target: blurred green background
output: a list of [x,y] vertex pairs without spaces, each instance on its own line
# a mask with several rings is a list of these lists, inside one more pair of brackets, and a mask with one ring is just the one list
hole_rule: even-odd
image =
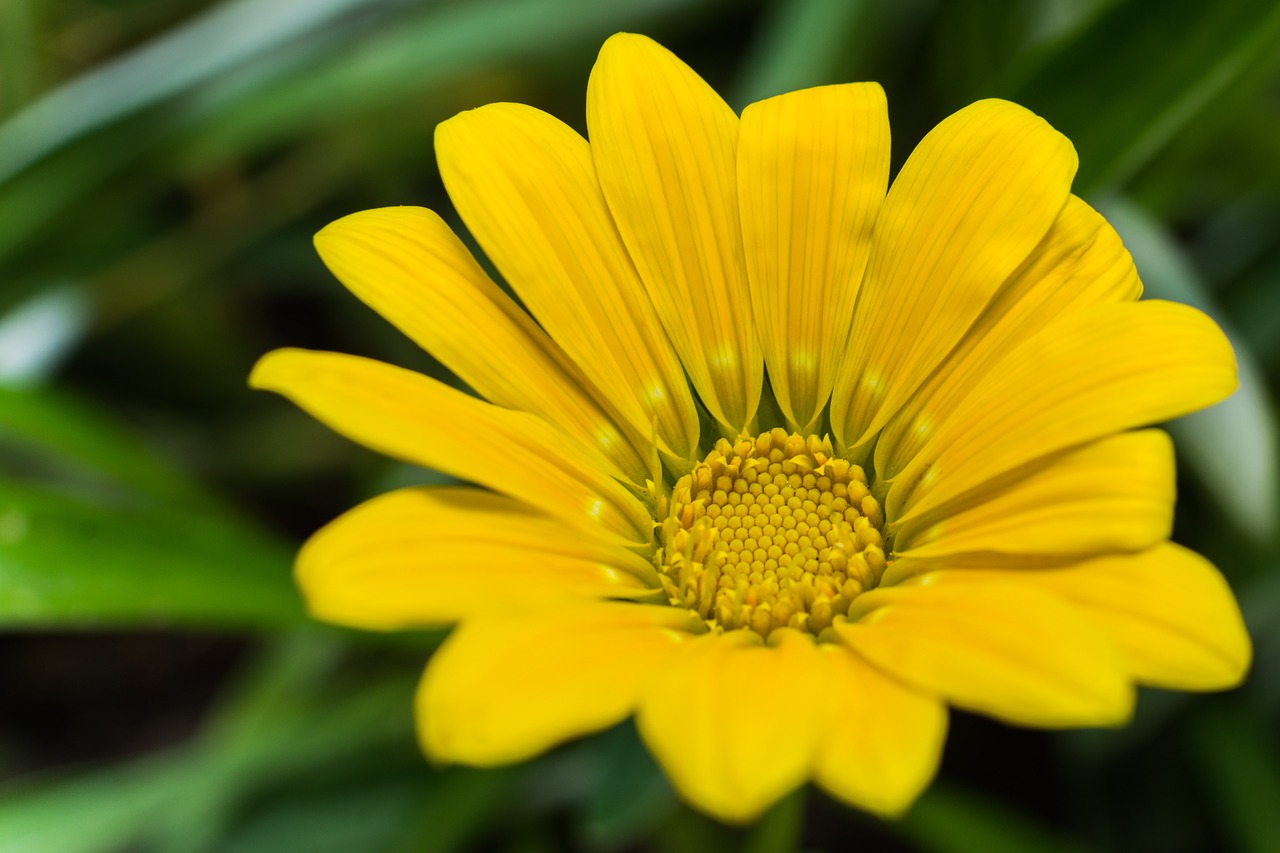
[[[1280,566],[1275,397],[1280,393],[1280,7],[1273,1],[1208,3],[1179,0],[924,2],[665,0],[0,0],[0,852],[151,851],[736,850],[1123,851],[1280,850]],[[617,30],[645,31],[676,51],[739,108],[754,99],[817,83],[878,79],[889,93],[896,166],[937,120],[978,97],[1007,96],[1039,112],[1074,141],[1082,162],[1075,189],[1109,216],[1134,254],[1150,295],[1199,304],[1229,329],[1241,360],[1242,388],[1229,402],[1173,425],[1181,463],[1177,539],[1215,559],[1237,590],[1257,645],[1249,683],[1230,694],[1199,697],[1144,691],[1134,725],[1119,731],[1042,734],[956,713],[939,780],[904,820],[890,825],[842,808],[811,789],[786,800],[754,828],[730,831],[682,807],[627,725],[512,769],[431,769],[413,744],[410,693],[435,634],[372,636],[307,623],[289,578],[292,552],[305,535],[360,500],[402,484],[440,479],[348,444],[279,399],[245,389],[253,360],[276,345],[314,346],[368,355],[445,376],[441,368],[340,288],[311,251],[311,234],[352,210],[403,203],[426,205],[453,219],[430,150],[433,125],[460,110],[501,99],[536,104],[582,129],[586,78],[601,41]]]

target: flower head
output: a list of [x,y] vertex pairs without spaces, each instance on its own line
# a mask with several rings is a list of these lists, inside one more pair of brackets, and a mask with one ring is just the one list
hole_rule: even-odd
[[323,229],[316,246],[336,277],[456,373],[481,399],[406,370],[346,355],[286,350],[266,355],[252,376],[363,444],[476,485],[402,489],[359,506],[313,536],[298,557],[298,580],[317,618],[374,629],[461,623],[428,665],[417,702],[422,744],[434,758],[482,765],[515,761],[635,715],[643,738],[685,798],[725,820],[747,820],[809,777],[838,798],[885,815],[903,811],[934,775],[950,705],[1033,727],[1111,726],[1130,716],[1136,683],[1195,690],[1228,688],[1244,677],[1251,651],[1235,601],[1220,574],[1201,557],[1168,542],[1174,495],[1172,444],[1163,432],[1140,428],[1216,403],[1235,388],[1234,356],[1219,328],[1193,308],[1139,299],[1141,286],[1129,256],[1107,222],[1069,191],[1077,160],[1070,143],[1039,117],[1007,101],[980,101],[948,118],[923,139],[889,188],[889,131],[884,93],[872,83],[797,91],[748,106],[739,118],[691,69],[646,37],[619,34],[605,43],[588,85],[588,141],[545,112],[504,103],[466,112],[440,125],[435,144],[446,188],[467,227],[529,312],[494,284],[437,214],[411,207],[358,212]]

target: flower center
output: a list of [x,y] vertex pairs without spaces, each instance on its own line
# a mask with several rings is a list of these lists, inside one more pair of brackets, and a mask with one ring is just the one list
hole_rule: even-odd
[[845,614],[856,595],[877,585],[886,565],[882,531],[883,511],[869,491],[863,469],[834,456],[830,441],[777,429],[754,438],[743,436],[736,443],[720,440],[713,451],[675,484],[662,525],[661,545],[654,560],[672,605],[694,608],[708,622],[725,630],[748,628],[766,637],[774,628],[790,627],[818,634],[838,615]]

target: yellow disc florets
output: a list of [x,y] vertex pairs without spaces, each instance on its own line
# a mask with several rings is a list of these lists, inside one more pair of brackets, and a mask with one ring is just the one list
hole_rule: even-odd
[[655,560],[671,604],[692,608],[711,624],[726,630],[748,628],[766,637],[774,628],[791,627],[817,634],[846,612],[853,598],[878,584],[886,564],[882,532],[883,514],[860,467],[833,455],[831,441],[774,430],[754,438],[743,436],[735,444],[722,439],[713,451],[675,484],[662,525],[661,546]]

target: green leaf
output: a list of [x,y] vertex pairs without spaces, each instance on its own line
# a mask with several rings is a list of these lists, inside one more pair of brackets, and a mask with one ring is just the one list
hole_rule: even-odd
[[[422,853],[433,849],[458,850],[456,845],[443,848],[403,846],[400,842],[425,810],[430,811],[437,801],[456,793],[464,795],[466,791],[427,784],[432,781],[425,771],[419,774],[361,774],[318,790],[297,791],[256,804],[246,819],[235,824],[220,843],[195,846],[179,841],[174,853],[184,850],[199,853],[346,853],[353,851],[385,851],[389,853]],[[444,812],[444,818],[454,818],[454,813]]]
[[0,5],[0,119],[9,114],[28,100],[35,90],[40,74],[37,28],[33,11],[33,0],[10,0]]
[[171,800],[174,787],[183,776],[183,767],[170,756],[124,765],[74,778],[31,785],[20,791],[0,791],[0,826],[5,827],[0,847],[6,853],[101,853],[106,850],[122,850],[137,837],[139,829]]
[[582,744],[583,767],[574,774],[584,780],[586,789],[578,795],[578,832],[592,849],[618,849],[638,844],[659,823],[670,816],[677,807],[675,797],[665,777],[648,752],[632,724],[627,722]]
[[462,75],[510,61],[565,52],[575,45],[593,52],[602,39],[621,29],[639,28],[662,13],[678,8],[710,5],[708,0],[652,0],[644,4],[602,3],[592,0],[475,0],[469,3],[444,5],[407,18],[333,56],[330,61],[311,63],[245,93],[239,80],[229,78],[194,107],[189,118],[189,161],[224,160],[227,151],[255,150],[283,138],[315,131],[368,109],[400,101],[433,86],[455,82]]
[[516,772],[512,767],[482,769],[452,768],[446,771],[427,802],[419,804],[416,831],[406,834],[406,841],[396,849],[411,853],[447,853],[467,847],[467,842],[491,827],[493,818],[509,795]]
[[289,549],[229,521],[199,512],[152,505],[106,505],[0,480],[0,626],[165,625],[272,628],[293,625],[304,620],[300,601],[291,581]]
[[1037,824],[1020,813],[975,794],[941,784],[935,783],[900,821],[886,826],[914,842],[922,850],[931,853],[970,853],[977,850],[986,853],[1025,853],[1032,850],[1041,853],[1073,853],[1084,848],[1079,842],[1064,840],[1059,834]]
[[1218,98],[1242,78],[1280,61],[1280,6],[1271,0],[1207,3],[1196,0],[1134,0],[1115,4],[1093,24],[1033,55],[1035,66],[1013,70],[992,92],[1011,99],[1042,115],[1074,142],[1081,159],[1075,185],[1078,194],[1088,196],[1124,183],[1174,139],[1213,108]]
[[1119,199],[1098,205],[1132,254],[1143,281],[1147,298],[1160,298],[1192,305],[1206,312],[1223,326],[1234,346],[1239,367],[1240,386],[1233,396],[1212,408],[1188,416],[1168,425],[1180,451],[1227,515],[1255,540],[1263,543],[1275,536],[1280,510],[1280,460],[1277,449],[1280,433],[1263,373],[1240,337],[1231,330],[1193,266],[1161,225],[1132,203]]
[[1240,591],[1241,607],[1253,646],[1254,656],[1247,687],[1250,698],[1270,715],[1280,715],[1280,565],[1273,563],[1263,572]]
[[1275,809],[1280,802],[1280,761],[1272,725],[1264,728],[1245,716],[1223,710],[1201,715],[1193,739],[1194,750],[1209,783],[1205,786],[1240,850],[1249,853],[1273,853],[1280,848],[1280,823]]
[[[938,90],[946,95],[946,101],[957,106],[966,104],[994,78],[1025,45],[1036,22],[1035,17],[1061,11],[1062,7],[1050,9],[1044,4],[1029,3],[1024,0],[984,0],[984,2],[953,2],[938,5],[933,16],[934,35],[930,57],[936,68],[934,77]],[[1067,7],[1071,14],[1080,14],[1087,9],[1088,3],[1078,2]]]
[[801,786],[773,805],[749,832],[743,847],[744,853],[794,853],[799,850],[804,828],[805,787]]
[[749,51],[732,100],[738,108],[755,101],[803,88],[845,81],[832,78],[847,48],[849,35],[868,13],[868,4],[859,0],[798,0],[798,2],[774,2],[760,28],[761,35]]
[[[576,41],[578,50],[593,50],[605,36],[622,29],[638,29],[674,9],[710,5],[714,0],[653,0],[637,4],[574,0],[478,0],[466,3],[429,4],[426,9],[379,4],[366,15],[381,26],[319,26],[346,7],[370,0],[327,0],[322,4],[290,4],[275,0],[242,0],[218,8],[107,67],[54,92],[0,128],[0,260],[57,239],[57,229],[79,203],[114,176],[132,173],[153,184],[157,175],[218,170],[285,141],[310,141],[317,150],[294,155],[301,167],[319,163],[318,187],[305,168],[290,169],[276,198],[254,198],[255,216],[235,216],[231,249],[241,250],[245,242],[317,205],[343,168],[342,149],[321,133],[359,120],[363,111],[398,104],[416,110],[429,87],[457,86],[461,76],[509,61],[560,56]],[[196,228],[195,239],[169,248],[203,268],[226,253]],[[168,276],[148,268],[141,277],[130,269],[126,288],[113,289],[109,302],[129,299],[133,290]],[[266,31],[240,44],[242,31],[260,29],[244,22],[255,9],[268,10]],[[215,54],[188,70],[182,52],[203,54]],[[117,97],[117,88],[149,76],[157,79]],[[176,87],[158,61],[177,59]],[[199,41],[206,25],[218,36],[212,50]],[[24,295],[48,285],[46,281],[20,280]],[[77,113],[83,100],[96,95],[105,101]],[[168,192],[169,182],[142,189],[153,195]],[[13,297],[0,291],[0,306]],[[37,253],[37,270],[48,265]]]
[[0,128],[0,183],[78,138],[229,71],[254,58],[271,53],[303,37],[357,6],[370,4],[370,0],[314,0],[301,4],[278,0],[237,0],[220,4],[133,51],[104,64],[42,98]]
[[[419,755],[412,736],[412,698],[417,679],[416,666],[406,672],[355,681],[343,680],[333,690],[317,684],[299,688],[292,697],[246,725],[212,729],[191,749],[183,778],[166,810],[151,821],[152,833],[163,841],[157,848],[180,853],[209,850],[237,819],[237,813],[253,802],[271,801],[273,793],[305,791],[312,783],[336,781],[380,764],[409,765],[429,778],[431,772]],[[248,701],[263,706],[258,696]]]
[[95,407],[74,395],[51,387],[14,388],[0,385],[0,436],[8,445],[19,444],[27,450],[37,449],[63,462],[87,469],[116,483],[161,501],[193,506],[208,506],[210,502],[199,488],[122,427]]
[[84,335],[89,319],[88,301],[82,291],[76,288],[64,287],[46,291],[0,316],[0,383],[22,386],[35,384],[49,379],[59,364]]
[[[362,757],[388,748],[417,760],[412,737],[411,706],[416,673],[372,677],[334,687],[339,651],[330,632],[307,628],[271,645],[213,717],[218,722],[188,744],[169,753],[72,776],[0,790],[0,848],[7,853],[100,853],[150,841],[156,844],[137,848],[181,852],[211,849],[233,821],[237,809],[274,785],[299,790],[308,778],[337,767],[339,778]],[[422,764],[420,778],[430,781],[433,774]],[[413,809],[405,817],[409,823],[417,813]]]

